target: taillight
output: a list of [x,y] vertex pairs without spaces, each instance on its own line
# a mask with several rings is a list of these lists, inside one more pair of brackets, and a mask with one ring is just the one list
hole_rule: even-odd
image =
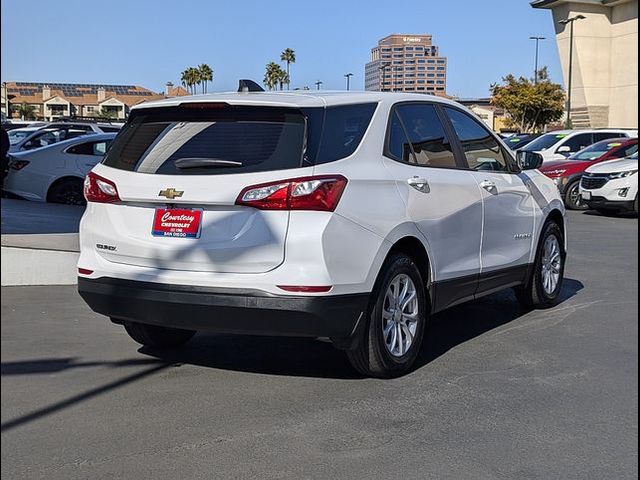
[[24,160],[13,160],[10,164],[10,168],[14,170],[20,170],[28,165],[31,162]]
[[236,205],[245,205],[264,210],[297,210],[334,211],[338,204],[347,183],[347,179],[340,175],[323,175],[321,176],[303,177],[273,182],[246,187],[241,192],[236,201]]
[[92,172],[89,172],[86,177],[84,183],[84,194],[85,198],[88,202],[103,203],[111,203],[120,201],[116,185],[111,181]]

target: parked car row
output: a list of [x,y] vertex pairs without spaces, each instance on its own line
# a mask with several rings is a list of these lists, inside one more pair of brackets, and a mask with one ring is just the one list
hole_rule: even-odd
[[35,201],[73,204],[84,205],[83,186],[84,178],[91,168],[101,161],[112,140],[120,129],[122,125],[103,123],[66,121],[13,129],[8,132],[11,145],[9,152],[10,156],[9,173],[4,183],[4,193]]

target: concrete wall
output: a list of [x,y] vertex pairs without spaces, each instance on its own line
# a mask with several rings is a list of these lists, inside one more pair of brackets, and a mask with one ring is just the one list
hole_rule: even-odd
[[552,6],[553,18],[557,36],[557,43],[562,64],[565,85],[568,85],[568,66],[570,33],[569,26],[561,25],[559,21],[581,14],[587,18],[574,22],[574,48],[572,106],[572,117],[575,127],[615,127],[638,128],[638,0],[632,0],[611,6],[581,1],[558,2]]

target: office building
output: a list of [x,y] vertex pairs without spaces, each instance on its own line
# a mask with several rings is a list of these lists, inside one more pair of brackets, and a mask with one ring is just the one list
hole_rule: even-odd
[[365,65],[365,90],[372,91],[396,91],[433,94],[446,97],[447,73],[447,58],[440,56],[438,47],[433,44],[431,35],[413,35],[393,34],[379,40],[377,45],[371,49],[371,60]]

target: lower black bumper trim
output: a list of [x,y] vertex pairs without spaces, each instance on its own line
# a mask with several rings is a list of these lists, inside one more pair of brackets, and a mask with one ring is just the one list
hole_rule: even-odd
[[368,293],[345,295],[321,296],[281,296],[255,291],[198,287],[183,285],[173,285],[108,278],[89,279],[80,277],[78,281],[78,292],[93,311],[110,317],[118,322],[129,321],[171,327],[225,333],[267,335],[329,337],[338,339],[351,337],[360,316],[366,310],[369,297]]
[[590,209],[602,209],[622,211],[634,211],[634,204],[635,200],[631,200],[615,201],[608,200],[604,197],[593,197],[590,199],[584,201]]

